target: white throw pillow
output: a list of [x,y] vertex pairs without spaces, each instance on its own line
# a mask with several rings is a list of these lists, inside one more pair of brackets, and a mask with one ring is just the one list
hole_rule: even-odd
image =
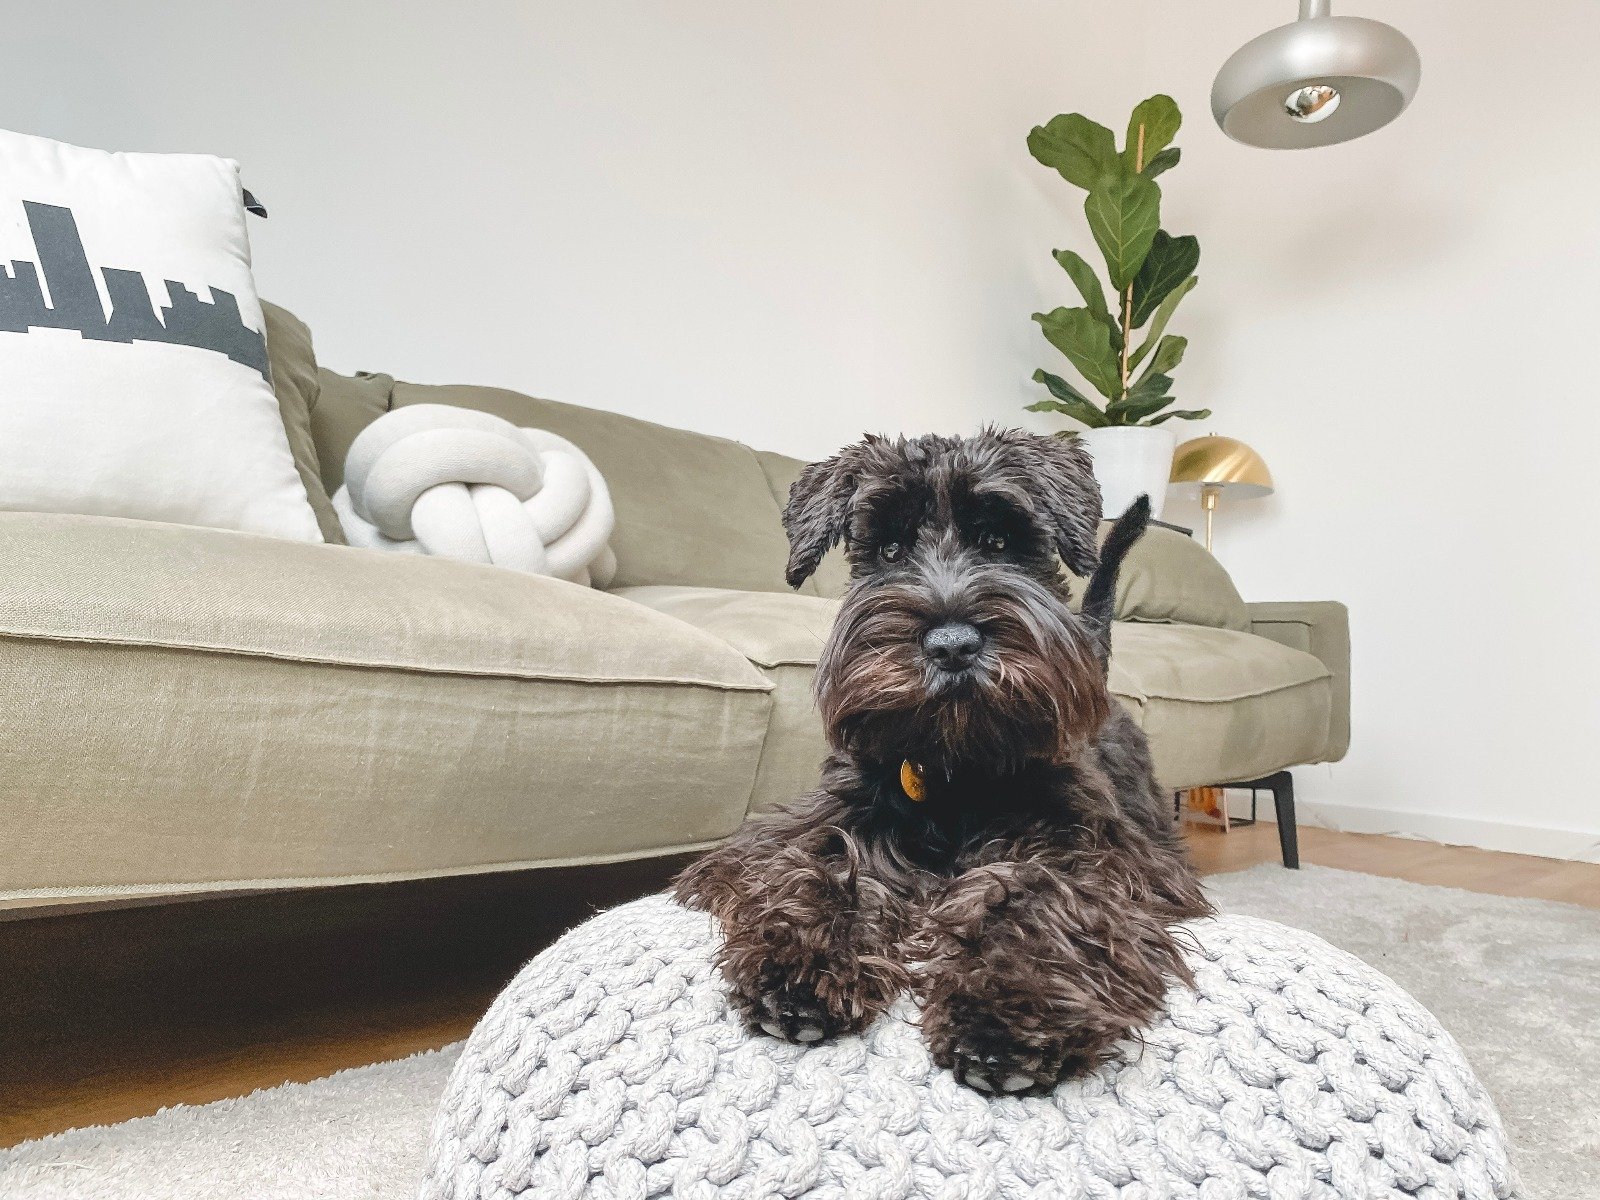
[[484,563],[606,589],[615,577],[617,563],[608,541],[615,529],[615,513],[608,486],[593,462],[575,444],[549,431],[516,426],[490,413],[440,404],[407,405],[381,415],[356,437],[347,455],[343,484],[331,499],[350,545]]
[[108,153],[0,130],[0,509],[109,515],[234,529],[320,542],[319,528],[295,466],[270,380],[263,317],[253,282],[238,166],[231,160],[201,155]]

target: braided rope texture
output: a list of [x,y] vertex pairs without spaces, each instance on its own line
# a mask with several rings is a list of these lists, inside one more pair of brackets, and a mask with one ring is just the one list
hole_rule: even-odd
[[1116,1062],[1043,1098],[991,1098],[965,1088],[932,1064],[915,1025],[916,1007],[905,998],[862,1035],[802,1048],[746,1031],[732,1011],[712,962],[717,932],[711,919],[658,896],[623,905],[578,927],[524,968],[479,1024],[456,1065],[432,1133],[421,1200],[614,1200],[800,1197],[851,1200],[936,1197],[946,1200],[1166,1200],[1170,1198],[1509,1200],[1519,1194],[1497,1113],[1454,1042],[1429,1013],[1389,979],[1310,934],[1252,918],[1228,916],[1190,924],[1195,991],[1174,987],[1162,1018]]

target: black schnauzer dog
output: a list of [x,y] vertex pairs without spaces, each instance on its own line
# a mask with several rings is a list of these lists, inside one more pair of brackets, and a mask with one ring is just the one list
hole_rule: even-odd
[[[804,471],[792,488],[783,518],[791,546],[787,582],[800,586],[835,542],[845,541],[854,577],[818,666],[815,692],[831,746],[819,790],[751,821],[679,876],[675,897],[718,917],[725,935],[717,963],[744,1018],[769,1034],[804,1043],[862,1029],[907,988],[915,992],[932,1057],[968,1085],[987,1092],[1024,1093],[1091,1070],[1157,1015],[1170,980],[1191,981],[1171,925],[1211,912],[1156,783],[1145,737],[1106,688],[1117,567],[1149,521],[1143,497],[1095,548],[1101,498],[1087,456],[1076,443],[1006,430],[973,437],[869,438]],[[1072,612],[1058,560],[1089,581],[1081,612]]]

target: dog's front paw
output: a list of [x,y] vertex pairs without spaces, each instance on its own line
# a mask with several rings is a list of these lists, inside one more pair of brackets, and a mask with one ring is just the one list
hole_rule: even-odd
[[1017,1033],[992,1020],[975,1018],[952,1025],[929,1045],[936,1064],[951,1071],[956,1080],[982,1093],[1019,1096],[1048,1093],[1062,1080],[1084,1072],[1093,1065],[1092,1060],[1054,1039]]
[[849,1014],[830,1007],[809,988],[787,981],[762,992],[747,1004],[747,1015],[754,1025],[770,1036],[798,1044],[811,1044],[854,1031],[855,1024]]

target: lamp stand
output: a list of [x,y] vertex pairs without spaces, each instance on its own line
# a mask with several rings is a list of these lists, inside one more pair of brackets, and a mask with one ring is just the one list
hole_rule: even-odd
[[[1217,787],[1187,788],[1187,802],[1190,809],[1216,818],[1225,832],[1229,832],[1230,824],[1225,790]],[[1219,485],[1207,484],[1201,488],[1201,502],[1205,515],[1205,548],[1209,554],[1213,548],[1213,521],[1222,489]]]
[[1213,549],[1213,520],[1221,492],[1221,487],[1214,485],[1204,485],[1201,492],[1201,502],[1205,515],[1205,548],[1209,554]]

